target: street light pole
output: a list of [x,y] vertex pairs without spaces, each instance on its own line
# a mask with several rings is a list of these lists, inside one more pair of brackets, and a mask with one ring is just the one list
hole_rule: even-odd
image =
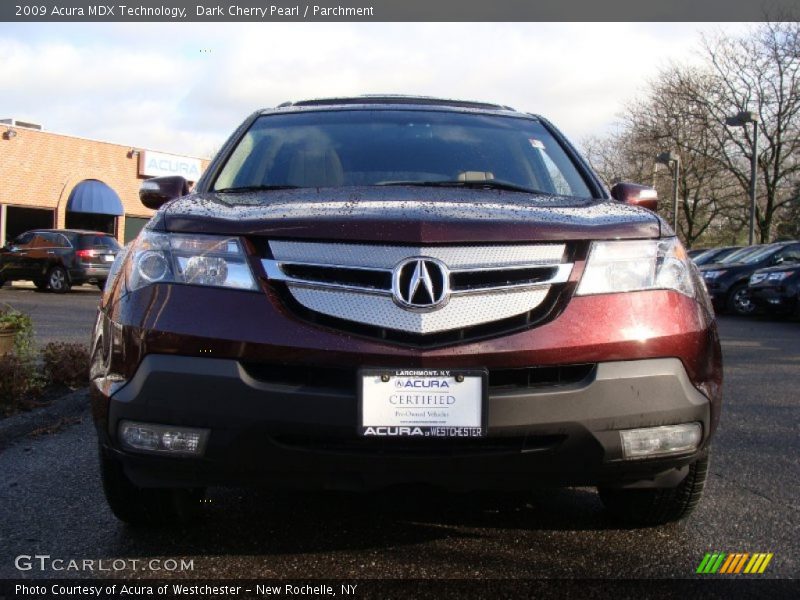
[[667,165],[668,167],[672,167],[674,164],[673,177],[673,229],[676,235],[678,234],[678,188],[680,164],[680,157],[676,154],[672,152],[663,152],[658,154],[655,159],[656,163]]
[[680,160],[676,158],[674,161],[673,184],[673,229],[677,236],[678,230],[678,187],[680,164]]
[[757,119],[753,121],[753,153],[751,159],[750,190],[750,213],[749,236],[749,245],[753,245],[755,236],[755,223],[756,201],[757,164],[758,150],[758,122]]
[[751,167],[749,193],[750,197],[749,218],[749,245],[753,245],[755,237],[756,192],[757,179],[758,141],[758,128],[759,118],[755,113],[748,111],[741,111],[737,115],[726,118],[726,124],[730,126],[739,127],[745,127],[749,123],[753,123],[753,146],[751,160]]

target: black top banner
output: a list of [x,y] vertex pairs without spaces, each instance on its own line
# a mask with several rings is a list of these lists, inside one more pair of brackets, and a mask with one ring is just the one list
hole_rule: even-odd
[[0,20],[14,22],[341,22],[543,22],[551,21],[570,22],[692,22],[791,21],[798,20],[798,0],[614,0],[346,0],[309,2],[272,0],[242,0],[233,2],[208,0],[127,0],[98,3],[85,0],[4,0],[0,5]]

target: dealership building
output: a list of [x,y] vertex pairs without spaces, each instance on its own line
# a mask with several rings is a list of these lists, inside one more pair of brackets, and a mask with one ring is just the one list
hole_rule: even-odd
[[191,182],[195,182],[208,164],[208,160],[44,131],[40,125],[9,119],[0,119],[0,241],[0,247],[23,232],[34,228],[64,228],[87,229],[113,233],[122,244],[135,237],[154,212],[140,203],[138,191],[142,181],[150,177],[166,175],[181,175]]

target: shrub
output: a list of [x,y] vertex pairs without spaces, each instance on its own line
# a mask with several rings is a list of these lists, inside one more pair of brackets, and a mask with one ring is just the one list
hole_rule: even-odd
[[22,360],[26,360],[32,355],[33,333],[33,324],[30,316],[15,309],[7,304],[3,303],[0,307],[0,331],[6,332],[10,331],[15,332],[14,345],[14,351]]
[[24,395],[27,390],[27,379],[21,366],[21,361],[15,354],[10,353],[0,357],[0,404],[3,408],[3,413],[8,413],[15,409],[20,398]]
[[52,342],[45,345],[41,352],[44,374],[48,384],[62,385],[72,388],[82,387],[89,384],[89,352],[85,345],[77,343]]
[[0,358],[0,413],[9,414],[21,408],[27,407],[27,402],[40,394],[42,390],[42,382],[36,371],[35,363],[28,358],[22,357],[12,352]]

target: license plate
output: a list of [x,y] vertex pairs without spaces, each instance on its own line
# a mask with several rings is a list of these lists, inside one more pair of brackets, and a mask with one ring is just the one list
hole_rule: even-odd
[[103,260],[106,262],[113,262],[115,257],[112,255],[103,255]]
[[359,431],[362,436],[393,437],[481,437],[486,435],[488,374],[486,370],[441,370],[375,369],[360,369]]

